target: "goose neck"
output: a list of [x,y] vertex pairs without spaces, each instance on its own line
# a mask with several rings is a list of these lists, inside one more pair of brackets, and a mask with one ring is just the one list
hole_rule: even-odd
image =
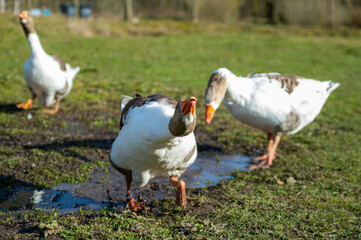
[[35,33],[30,33],[27,38],[29,45],[31,53],[31,55],[35,56],[39,56],[44,55],[46,54],[41,45],[40,40],[37,34]]

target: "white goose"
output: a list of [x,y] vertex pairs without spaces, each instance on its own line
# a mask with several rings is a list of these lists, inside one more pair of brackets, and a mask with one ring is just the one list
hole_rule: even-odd
[[23,103],[17,104],[17,107],[27,110],[32,108],[32,103],[37,96],[46,108],[51,108],[51,105],[55,104],[54,109],[45,109],[44,112],[50,114],[54,114],[59,110],[60,104],[60,99],[67,95],[71,90],[74,77],[78,73],[80,69],[79,67],[71,68],[69,64],[65,63],[58,57],[49,55],[43,50],[38,36],[35,31],[33,20],[28,11],[23,11],[19,16],[20,22],[23,28],[29,44],[31,52],[29,59],[28,58],[23,67],[26,83],[32,94],[32,98]]
[[178,179],[185,170],[195,161],[197,154],[197,149],[195,137],[193,133],[196,123],[196,97],[191,97],[184,101],[177,101],[170,97],[158,94],[145,97],[138,95],[133,99],[129,97],[123,100],[119,134],[112,145],[110,153],[110,161],[113,167],[125,175],[127,187],[127,196],[128,206],[134,211],[138,210],[139,206],[134,200],[130,190],[132,181],[137,185],[141,187],[145,186],[151,179],[163,177],[169,177],[171,185],[177,187],[177,204],[183,208],[187,205],[185,187],[185,183]]
[[267,132],[268,140],[267,153],[255,159],[261,161],[251,166],[251,169],[262,167],[265,168],[269,167],[276,156],[276,150],[281,138],[281,134],[293,134],[297,132],[314,120],[321,110],[331,92],[339,86],[339,83],[335,83],[330,81],[320,81],[276,73],[265,73],[252,75],[248,77],[238,77],[229,70],[225,68],[220,68],[211,75],[205,95],[206,119],[207,124],[211,123],[214,114],[223,99],[224,104],[233,116],[244,123]]

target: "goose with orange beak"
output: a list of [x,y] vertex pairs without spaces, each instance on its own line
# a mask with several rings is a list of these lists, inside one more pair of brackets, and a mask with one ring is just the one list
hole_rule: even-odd
[[277,73],[270,73],[256,74],[245,77],[238,77],[229,70],[225,68],[220,68],[213,73],[209,80],[205,95],[205,103],[206,113],[205,120],[206,124],[210,124],[218,107],[222,101],[234,118],[253,127],[266,131],[268,140],[267,152],[262,156],[255,158],[255,162],[250,169],[259,168],[267,168],[271,166],[273,161],[276,157],[276,150],[283,134],[295,134],[317,117],[331,92],[339,86],[339,84],[331,81],[320,81],[296,76],[284,75]]
[[26,101],[17,105],[18,108],[26,110],[31,109],[34,100],[38,97],[41,102],[45,107],[44,112],[48,114],[53,114],[57,113],[60,107],[60,99],[66,96],[70,91],[72,87],[74,77],[78,73],[80,69],[79,67],[73,68],[58,57],[49,55],[43,49],[38,36],[35,31],[33,19],[28,11],[23,11],[19,16],[20,23],[23,28],[26,37],[30,48],[30,56],[25,63],[23,67],[26,83],[32,95],[33,96]]
[[120,124],[120,128],[118,136],[112,145],[110,153],[110,161],[113,167],[125,176],[127,191],[126,195],[129,208],[136,212],[141,206],[135,201],[131,191],[131,186],[132,182],[141,187],[145,186],[152,179],[164,177],[168,177],[171,185],[177,187],[176,203],[184,209],[187,204],[185,186],[184,182],[178,179],[185,170],[196,160],[197,152],[196,140],[193,132],[196,124],[196,104],[197,100],[194,96],[182,101],[177,101],[170,97],[163,95],[158,94],[145,97],[138,95],[134,98],[127,97],[123,99],[122,106]]

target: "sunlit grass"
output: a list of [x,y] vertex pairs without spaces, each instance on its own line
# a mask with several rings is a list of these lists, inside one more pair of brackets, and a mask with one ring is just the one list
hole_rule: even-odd
[[[53,117],[43,114],[39,102],[35,103],[32,120],[27,120],[27,112],[11,112],[9,106],[23,101],[30,96],[23,77],[22,66],[30,53],[20,26],[15,18],[0,16],[6,24],[0,24],[1,37],[0,42],[0,102],[3,110],[0,114],[1,141],[5,144],[0,149],[1,166],[0,171],[1,176],[13,176],[5,185],[12,185],[13,178],[39,186],[51,186],[58,183],[83,181],[89,178],[93,169],[107,164],[107,149],[100,150],[81,142],[69,146],[63,143],[81,139],[89,130],[101,129],[116,135],[119,122],[121,94],[132,95],[136,91],[143,95],[162,93],[178,99],[194,95],[199,99],[197,112],[199,122],[197,130],[202,137],[197,143],[202,146],[207,140],[207,136],[215,136],[222,151],[253,154],[265,147],[266,139],[265,134],[242,124],[233,119],[225,107],[221,106],[210,126],[201,123],[204,118],[203,97],[208,78],[214,70],[225,66],[239,75],[246,75],[250,72],[278,72],[340,82],[341,86],[332,93],[321,113],[314,122],[295,135],[282,137],[278,157],[271,169],[248,172],[234,172],[235,179],[217,186],[203,189],[196,193],[188,192],[190,203],[208,206],[201,214],[194,214],[195,208],[189,212],[183,213],[169,200],[160,203],[163,208],[160,213],[142,214],[121,213],[117,210],[105,210],[60,216],[41,211],[29,211],[22,213],[22,217],[12,218],[10,214],[0,214],[0,224],[9,227],[15,223],[21,225],[21,219],[36,227],[44,234],[54,234],[66,238],[186,238],[254,238],[265,239],[284,238],[288,239],[303,238],[310,239],[330,237],[356,239],[361,237],[360,221],[361,203],[360,193],[361,165],[360,95],[361,85],[361,46],[359,30],[304,29],[299,27],[207,24],[195,25],[185,22],[167,22],[146,21],[136,25],[105,21],[84,23],[92,32],[92,36],[86,36],[69,21],[59,17],[34,19],[44,50],[60,57],[73,66],[80,66],[82,70],[76,77],[72,91],[62,102],[59,114]],[[20,145],[15,147],[10,143],[17,141],[25,143],[40,139],[45,142],[34,148]],[[86,162],[79,158],[89,151],[96,154]],[[101,32],[100,23],[105,24],[110,33]],[[28,238],[26,233],[18,233],[18,237]],[[65,162],[69,165],[66,169],[62,168]],[[62,20],[65,24],[55,24]],[[54,143],[49,139],[54,135]]]

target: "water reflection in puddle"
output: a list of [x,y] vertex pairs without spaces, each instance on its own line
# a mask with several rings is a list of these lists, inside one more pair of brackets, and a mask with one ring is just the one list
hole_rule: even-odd
[[194,164],[182,175],[181,179],[186,183],[187,187],[192,187],[196,188],[203,187],[209,185],[214,185],[223,180],[227,179],[232,178],[231,173],[235,170],[247,170],[247,166],[249,165],[250,158],[242,155],[235,155],[211,157],[204,154],[200,154]]
[[[51,189],[34,190],[34,188],[22,186],[14,190],[14,194],[8,199],[0,204],[0,210],[18,210],[26,208],[57,209],[61,215],[63,214],[75,211],[82,207],[86,209],[108,207],[111,201],[113,206],[121,207],[125,207],[125,195],[126,189],[124,177],[120,173],[113,169],[109,168],[104,171],[95,172],[92,179],[86,182],[78,184],[62,184]],[[186,184],[188,188],[197,188],[216,184],[220,181],[231,178],[230,173],[235,170],[246,170],[249,163],[249,157],[238,155],[212,157],[204,153],[201,153],[194,164],[180,177]],[[148,186],[141,188],[132,188],[133,194],[137,195],[140,194],[144,200],[151,202],[156,199],[158,200],[170,197],[174,197],[175,191],[170,185],[167,178],[153,180]]]

